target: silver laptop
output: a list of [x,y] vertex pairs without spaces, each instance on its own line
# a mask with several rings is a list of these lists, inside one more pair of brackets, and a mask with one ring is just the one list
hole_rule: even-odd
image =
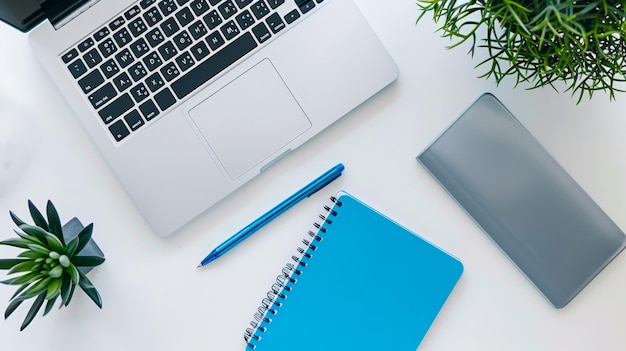
[[158,235],[169,235],[389,84],[398,76],[397,67],[352,0],[44,0],[0,0],[0,18],[22,31],[28,31],[31,46],[150,225]]

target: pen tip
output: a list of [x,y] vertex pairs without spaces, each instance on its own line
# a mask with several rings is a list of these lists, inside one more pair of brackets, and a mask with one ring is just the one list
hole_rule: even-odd
[[204,265],[200,264],[195,268],[200,268]]

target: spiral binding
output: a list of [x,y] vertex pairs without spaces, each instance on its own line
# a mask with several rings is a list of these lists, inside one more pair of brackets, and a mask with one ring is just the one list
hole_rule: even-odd
[[[272,324],[272,316],[277,314],[288,294],[297,282],[297,277],[303,273],[303,268],[307,266],[309,260],[313,258],[313,254],[310,252],[317,250],[319,243],[323,240],[323,236],[327,233],[327,227],[332,224],[333,220],[338,214],[334,209],[327,205],[324,206],[325,213],[318,215],[322,223],[312,223],[317,231],[308,230],[308,237],[302,240],[303,247],[297,247],[297,254],[291,257],[293,262],[288,262],[283,268],[280,275],[277,276],[276,281],[268,292],[266,297],[262,299],[261,303],[250,324],[252,328],[247,328],[244,334],[244,338],[248,346],[252,349],[256,348],[255,341],[262,340],[260,334],[267,331],[267,325]],[[342,203],[333,195],[330,199],[337,207],[341,207]]]

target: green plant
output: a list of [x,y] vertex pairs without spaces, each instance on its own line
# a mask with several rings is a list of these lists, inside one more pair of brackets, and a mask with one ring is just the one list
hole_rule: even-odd
[[[445,0],[416,0],[422,11],[418,19],[418,23],[426,12],[432,12],[434,21],[443,23],[438,29],[446,37],[454,41],[452,48],[469,41],[471,46],[469,51],[473,56],[477,47],[486,49],[487,57],[476,66],[486,66],[487,70],[481,77],[494,77],[498,84],[507,76],[515,77],[516,85],[523,82],[531,84],[530,89],[548,85],[558,91],[555,82],[560,81],[565,83],[565,91],[571,91],[572,95],[578,94],[578,103],[586,93],[590,99],[595,91],[609,92],[610,99],[615,99],[614,93],[624,91],[618,85],[626,80],[625,44],[623,40],[626,34],[626,17],[624,1],[594,0],[471,0],[467,1]],[[483,36],[479,42],[477,36]]]
[[25,300],[35,298],[24,320],[20,330],[26,328],[31,322],[46,301],[44,316],[50,312],[57,299],[62,298],[59,308],[69,305],[77,285],[88,295],[98,307],[102,307],[101,297],[80,267],[94,267],[104,262],[104,257],[88,256],[81,256],[80,253],[91,240],[93,224],[89,224],[72,239],[66,242],[59,217],[56,209],[52,202],[48,200],[46,210],[47,220],[29,199],[28,206],[34,225],[27,224],[10,211],[10,216],[19,229],[14,231],[19,237],[0,241],[0,244],[16,247],[23,250],[15,259],[0,259],[0,269],[8,270],[8,275],[18,275],[1,282],[4,284],[20,286],[10,300],[5,313],[6,320]]

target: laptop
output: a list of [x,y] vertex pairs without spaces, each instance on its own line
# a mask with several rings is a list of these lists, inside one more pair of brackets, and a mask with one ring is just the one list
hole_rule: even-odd
[[155,233],[161,236],[168,236],[395,80],[398,74],[396,65],[352,0],[11,0],[0,0],[0,16],[3,21],[28,34],[30,45]]

